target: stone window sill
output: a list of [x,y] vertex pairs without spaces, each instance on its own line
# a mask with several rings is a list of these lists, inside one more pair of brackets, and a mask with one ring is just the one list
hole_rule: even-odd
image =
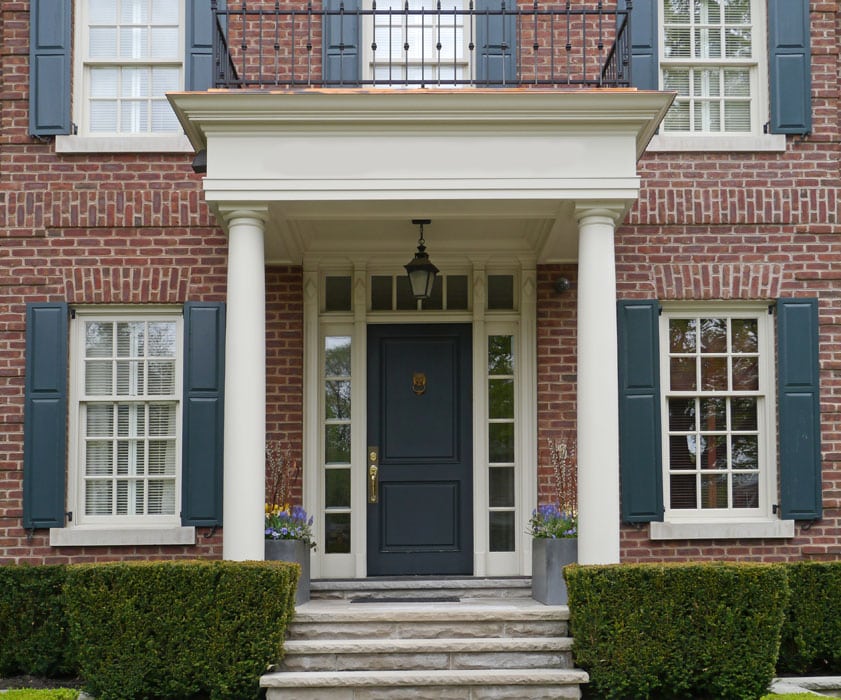
[[67,154],[126,153],[194,153],[194,148],[184,134],[164,136],[135,136],[131,137],[109,136],[92,136],[60,135],[56,137],[55,144],[56,153]]
[[155,545],[194,545],[196,540],[195,527],[170,526],[172,527],[126,528],[122,529],[114,528],[50,528],[50,545],[55,547],[60,546],[132,546]]
[[778,539],[794,537],[795,531],[794,521],[773,519],[744,522],[651,522],[649,536],[651,540],[699,540],[722,539]]
[[647,148],[647,152],[786,152],[786,136],[782,134],[773,134],[734,136],[714,136],[710,135],[696,136],[688,136],[657,134],[651,140]]

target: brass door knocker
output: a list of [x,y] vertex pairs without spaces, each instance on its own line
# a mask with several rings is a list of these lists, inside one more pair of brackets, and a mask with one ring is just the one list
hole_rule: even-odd
[[427,382],[426,374],[417,372],[413,374],[412,387],[412,391],[418,396],[422,395],[426,392]]

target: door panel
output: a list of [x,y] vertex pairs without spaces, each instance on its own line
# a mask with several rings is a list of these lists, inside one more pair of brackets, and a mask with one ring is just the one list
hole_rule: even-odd
[[370,326],[368,333],[368,445],[378,447],[378,503],[368,503],[368,575],[443,574],[472,574],[473,554],[472,511],[471,326],[462,324]]

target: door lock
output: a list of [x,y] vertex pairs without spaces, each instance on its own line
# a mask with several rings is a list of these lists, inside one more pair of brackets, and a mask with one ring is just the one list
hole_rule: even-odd
[[374,446],[368,446],[368,502],[373,504],[378,502],[378,447]]

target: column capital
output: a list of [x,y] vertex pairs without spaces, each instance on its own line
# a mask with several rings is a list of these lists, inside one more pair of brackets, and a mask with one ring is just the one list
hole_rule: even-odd
[[218,216],[225,222],[226,226],[231,224],[233,220],[244,219],[256,220],[265,223],[269,217],[268,205],[265,203],[254,204],[248,203],[230,203],[228,204],[219,204],[216,208]]
[[577,202],[575,205],[575,217],[579,224],[585,219],[592,218],[606,218],[612,221],[614,226],[618,225],[625,216],[629,208],[630,204],[626,202],[617,202],[606,201],[602,202]]

